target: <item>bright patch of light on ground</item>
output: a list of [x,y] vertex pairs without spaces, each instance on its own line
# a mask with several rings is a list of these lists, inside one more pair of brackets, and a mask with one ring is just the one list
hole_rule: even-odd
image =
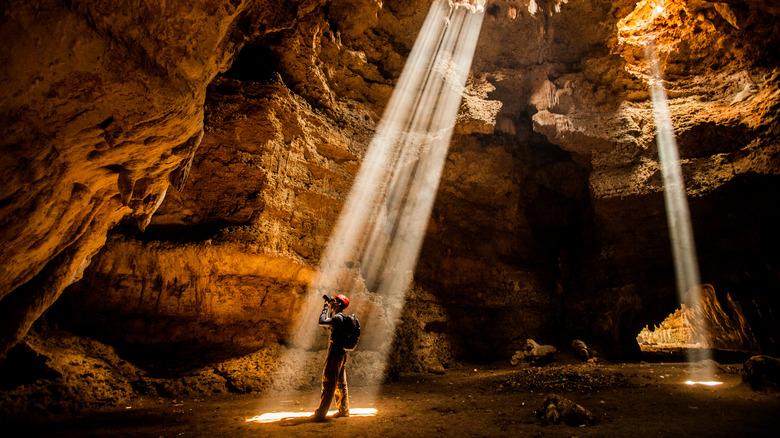
[[689,380],[684,383],[687,385],[692,386],[696,385],[713,386],[718,386],[722,384],[723,384],[723,382],[715,381],[693,381]]
[[[246,422],[268,423],[301,418],[312,417],[315,412],[278,412],[274,413],[267,413],[247,419]],[[366,417],[375,416],[378,410],[374,408],[354,408],[350,410],[350,417]],[[328,412],[326,416],[331,417],[335,415],[338,411],[334,410]]]

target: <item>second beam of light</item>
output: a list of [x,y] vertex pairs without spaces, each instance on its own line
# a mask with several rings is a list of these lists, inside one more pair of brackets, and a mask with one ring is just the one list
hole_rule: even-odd
[[[686,191],[681,169],[679,155],[672,122],[659,59],[654,42],[651,38],[645,46],[645,58],[648,63],[650,88],[657,134],[657,141],[662,174],[664,183],[664,196],[676,277],[676,286],[681,302],[694,311],[700,307],[700,296],[699,289],[701,282]],[[688,349],[688,361],[695,365],[691,372],[694,381],[713,381],[714,370],[711,364],[711,352],[706,348]],[[703,318],[696,318],[696,333],[708,334],[708,328]]]

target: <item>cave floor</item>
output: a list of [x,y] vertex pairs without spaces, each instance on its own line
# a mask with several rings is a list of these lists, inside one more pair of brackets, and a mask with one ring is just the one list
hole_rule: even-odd
[[[463,366],[442,375],[426,374],[404,374],[396,381],[382,385],[374,397],[370,387],[350,387],[351,408],[377,408],[379,413],[372,417],[335,418],[319,423],[298,419],[263,424],[246,420],[265,412],[294,411],[313,411],[318,399],[317,391],[297,392],[283,396],[237,395],[191,400],[140,400],[134,405],[66,416],[16,420],[15,428],[25,436],[81,437],[86,436],[138,436],[160,437],[193,436],[289,436],[303,437],[329,435],[348,436],[579,436],[777,436],[777,421],[780,414],[780,392],[767,390],[755,391],[740,380],[741,365],[721,365],[717,378],[725,383],[717,387],[686,386],[687,365],[682,363],[580,364],[553,363],[542,367],[497,365]],[[545,425],[535,415],[551,392],[565,397],[591,411],[597,422],[591,426]]]

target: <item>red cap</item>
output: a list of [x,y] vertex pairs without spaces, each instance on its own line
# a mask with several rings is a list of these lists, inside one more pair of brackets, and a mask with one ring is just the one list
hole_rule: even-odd
[[345,295],[341,294],[337,295],[333,298],[337,299],[343,303],[344,307],[345,308],[349,306],[349,300]]

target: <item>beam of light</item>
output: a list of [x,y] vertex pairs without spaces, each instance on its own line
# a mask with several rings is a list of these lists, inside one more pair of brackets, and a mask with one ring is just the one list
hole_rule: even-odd
[[528,6],[528,10],[530,14],[534,15],[538,12],[538,8],[537,4],[535,0],[530,0]]
[[471,12],[484,12],[484,8],[487,0],[448,0],[451,6],[457,8],[462,7],[467,9]]
[[[679,156],[660,64],[654,40],[650,39],[645,46],[645,58],[648,64],[650,88],[657,134],[657,141],[664,185],[664,196],[676,277],[676,286],[681,302],[693,310],[700,309],[700,274],[685,187],[681,169]],[[710,350],[706,348],[686,349],[689,362],[697,364],[692,371],[696,381],[711,381],[714,373]],[[696,318],[694,330],[706,336],[708,332],[704,318]]]
[[[375,392],[382,381],[393,334],[410,285],[432,208],[483,19],[485,0],[434,0],[376,131],[320,261],[317,276],[309,287],[289,336],[287,349],[279,361],[273,378],[274,389],[281,391],[303,387],[301,377],[321,372],[324,352],[315,363],[306,352],[324,348],[325,331],[316,325],[316,320],[322,308],[322,294],[346,294],[352,301],[346,313],[354,313],[360,318],[363,329],[361,345],[370,345],[371,362],[360,365],[365,385]],[[375,341],[367,343],[362,339],[375,336]]]
[[[276,412],[274,413],[267,413],[244,420],[247,422],[269,423],[295,419],[300,419],[314,416],[314,412]],[[350,411],[350,417],[371,417],[377,414],[378,410],[374,408],[352,408]],[[332,411],[328,411],[326,417],[333,417],[338,411],[334,410]]]
[[[619,44],[627,44],[641,48],[651,40],[658,38],[654,43],[664,50],[672,49],[676,45],[675,38],[669,38],[675,29],[679,28],[681,17],[687,16],[689,12],[686,8],[686,2],[682,0],[640,0],[633,11],[617,23]],[[634,75],[642,72],[631,70],[627,67]]]
[[687,385],[692,386],[696,385],[711,386],[711,387],[718,386],[723,384],[723,382],[717,381],[693,381],[689,380],[684,383]]

